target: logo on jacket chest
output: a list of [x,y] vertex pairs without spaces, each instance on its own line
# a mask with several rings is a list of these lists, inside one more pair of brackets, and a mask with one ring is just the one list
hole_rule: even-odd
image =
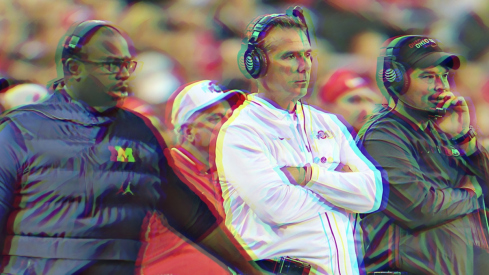
[[110,159],[111,161],[124,162],[135,162],[135,159],[133,155],[133,149],[129,147],[125,148],[124,148],[120,146],[108,146],[108,148],[111,153]]
[[333,134],[329,131],[327,130],[325,131],[321,130],[319,131],[318,131],[316,136],[318,140],[319,139],[333,138]]

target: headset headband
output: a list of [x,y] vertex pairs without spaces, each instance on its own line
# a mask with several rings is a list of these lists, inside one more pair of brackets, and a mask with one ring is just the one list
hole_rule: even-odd
[[285,14],[272,14],[264,16],[262,19],[260,19],[254,26],[253,25],[251,38],[249,39],[249,43],[254,44],[256,44],[259,38],[259,35],[266,29],[270,27],[268,24],[269,24],[271,20],[278,17],[285,16]]
[[284,14],[271,14],[267,15],[262,18],[253,26],[252,30],[252,34],[248,42],[250,44],[256,45],[258,41],[260,34],[266,30],[270,27],[269,23],[275,18],[284,16],[288,16],[294,18],[298,18],[300,23],[304,24],[306,28],[305,32],[309,42],[310,42],[307,23],[303,14],[303,10],[300,6],[296,6],[292,9],[290,9]]
[[296,5],[293,9],[289,9],[285,14],[275,14],[265,15],[255,23],[251,29],[251,35],[247,44],[247,48],[242,57],[244,59],[240,59],[240,55],[238,55],[238,62],[241,70],[241,63],[246,71],[242,70],[244,74],[248,73],[252,77],[256,79],[266,74],[268,63],[268,58],[265,52],[258,44],[261,34],[272,27],[270,23],[273,19],[285,16],[294,18],[298,18],[299,24],[304,24],[306,36],[310,44],[311,42],[309,36],[307,24],[303,15],[303,9]]
[[403,35],[405,36],[401,36],[394,39],[385,47],[385,51],[384,55],[381,55],[381,57],[389,57],[393,60],[396,60],[399,55],[398,56],[400,48],[398,45],[400,41],[408,38],[415,37],[420,37],[422,36],[414,35]]
[[286,13],[289,16],[299,18],[299,20],[306,28],[305,32],[308,39],[309,43],[311,43],[309,33],[309,28],[307,24],[306,20],[304,16],[304,12],[302,8],[300,6],[296,6],[291,9],[288,9]]
[[82,46],[80,42],[86,35],[96,27],[105,26],[110,27],[114,29],[119,32],[116,28],[112,26],[109,22],[100,20],[88,20],[90,21],[85,21],[78,24],[75,28],[72,34],[66,39],[65,48],[69,50],[72,53],[76,53],[80,51]]

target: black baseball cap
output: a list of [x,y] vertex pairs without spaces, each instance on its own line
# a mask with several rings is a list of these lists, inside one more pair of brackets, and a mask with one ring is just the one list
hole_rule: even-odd
[[435,39],[424,36],[402,36],[394,39],[399,39],[395,47],[394,54],[396,57],[396,61],[405,63],[413,68],[424,68],[434,66],[443,65],[455,70],[459,68],[461,60],[459,56],[455,54],[444,52],[439,45],[439,42]]

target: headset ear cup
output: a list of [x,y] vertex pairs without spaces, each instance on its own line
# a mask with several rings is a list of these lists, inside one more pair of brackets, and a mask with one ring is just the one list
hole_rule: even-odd
[[267,60],[263,50],[257,47],[251,46],[250,45],[245,53],[244,58],[245,67],[247,71],[252,77],[256,79],[266,74],[267,68]]
[[397,82],[398,88],[395,90],[398,91],[400,95],[404,94],[407,90],[409,86],[410,82],[405,66],[400,63],[396,62],[394,62],[398,71],[398,75],[399,79]]
[[256,48],[250,45],[246,51],[244,57],[244,63],[246,70],[253,78],[257,78],[260,72],[260,62],[255,52]]
[[391,59],[384,56],[380,56],[377,61],[377,68],[378,72],[376,77],[377,85],[380,90],[386,99],[390,97],[396,98],[397,96],[393,90],[393,83],[395,80],[395,71],[392,64]]
[[267,56],[264,51],[260,48],[256,48],[256,56],[260,63],[260,69],[258,77],[262,77],[266,75],[268,68],[268,60]]
[[[403,65],[399,63],[392,60],[386,58],[383,62],[383,69],[379,70],[379,76],[378,76],[389,94],[394,97],[397,97],[397,95],[402,94],[406,91],[409,85],[409,81],[406,76],[406,71]],[[396,94],[392,94],[394,91]]]
[[407,78],[406,71],[405,67],[400,63],[399,62],[391,61],[391,68],[392,70],[388,72],[386,70],[386,76],[391,83],[391,86],[399,96],[406,92],[409,85],[409,79]]

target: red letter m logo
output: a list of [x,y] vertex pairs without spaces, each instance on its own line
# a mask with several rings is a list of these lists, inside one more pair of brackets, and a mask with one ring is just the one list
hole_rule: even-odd
[[110,161],[129,162],[135,162],[135,160],[133,156],[133,152],[132,148],[127,148],[125,149],[119,146],[108,146],[109,149],[111,153]]

